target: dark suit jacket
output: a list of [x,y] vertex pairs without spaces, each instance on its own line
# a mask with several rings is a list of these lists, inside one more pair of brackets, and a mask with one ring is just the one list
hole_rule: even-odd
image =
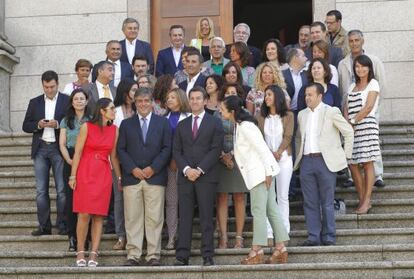
[[181,57],[179,62],[178,67],[176,66],[172,50],[172,46],[167,48],[163,49],[158,52],[156,64],[155,69],[155,76],[158,77],[162,75],[169,74],[170,73],[173,77],[176,71],[184,69],[183,68],[183,64],[182,66]]
[[141,181],[132,175],[132,170],[137,167],[143,169],[146,167],[151,166],[155,173],[152,177],[146,180],[150,184],[167,186],[167,166],[171,157],[171,129],[168,120],[164,117],[159,116],[152,113],[147,132],[146,142],[144,143],[139,117],[135,114],[133,117],[123,120],[120,126],[117,148],[118,155],[121,163],[122,171],[122,186],[137,185]]
[[[200,86],[204,88],[205,86],[206,77],[202,74],[200,74],[197,79],[194,85],[194,87],[196,86]],[[188,85],[188,84],[187,80],[184,80],[184,81],[178,84],[179,88],[185,91],[185,93]]]
[[[330,45],[329,48],[329,64],[331,64],[338,68],[339,63],[343,58],[343,54],[341,49]],[[309,48],[305,50],[305,56],[310,60],[312,60],[313,59],[312,54],[312,46],[309,47]]]
[[[99,99],[99,93],[95,81],[94,83],[90,83],[87,85],[83,87],[83,88],[88,95],[88,113],[92,115],[94,113],[96,105],[96,103]],[[116,87],[115,87],[111,85],[109,86],[113,99],[115,99],[116,93]]]
[[[283,69],[282,73],[284,77],[287,87],[287,92],[291,99],[293,98],[295,92],[295,88],[292,75],[290,70],[289,68],[284,70]],[[308,84],[307,73],[306,71],[302,71],[301,73],[302,85],[303,86],[307,85]]]
[[[45,118],[45,105],[44,94],[41,95],[30,100],[23,123],[22,128],[24,132],[29,133],[33,133],[32,140],[31,157],[34,158],[38,150],[43,132],[43,129],[38,129],[38,123],[40,120]],[[60,123],[66,112],[69,101],[69,96],[61,93],[58,93],[54,117],[55,121],[56,120]],[[60,129],[55,129],[55,135],[57,144],[59,141],[59,137]]]
[[[254,46],[248,45],[248,47],[250,51],[249,66],[256,68],[261,62],[262,64],[262,51]],[[229,45],[226,45],[226,50],[224,56],[225,57],[229,59],[230,59],[230,52],[231,44],[227,44]]]
[[[323,95],[322,101],[326,104],[333,107],[337,107],[340,111],[341,110],[342,98],[339,92],[339,90],[337,86],[329,83],[327,86],[327,90]],[[298,111],[300,111],[307,108],[306,102],[305,99],[305,86],[302,86],[301,90],[299,92],[297,103],[297,107]]]
[[190,181],[184,176],[183,171],[186,166],[193,168],[201,168],[205,173],[200,176],[196,181],[202,183],[217,183],[219,175],[218,173],[219,159],[223,145],[223,139],[224,133],[222,123],[220,119],[209,114],[205,113],[199,128],[198,133],[195,139],[193,139],[192,132],[192,116],[185,119],[179,122],[175,132],[173,148],[173,157],[177,163],[178,171],[178,183],[186,183]]
[[[134,78],[134,73],[131,65],[127,62],[120,61],[121,63],[121,80],[128,78],[133,80]],[[95,82],[97,78],[98,71],[96,65],[98,64],[95,64],[92,70],[92,82]]]
[[[135,55],[133,56],[142,56],[147,58],[149,66],[149,73],[153,74],[154,68],[154,59],[150,44],[147,42],[136,39],[135,51]],[[119,41],[121,45],[122,51],[121,57],[120,60],[129,64],[129,62],[126,50],[126,43],[124,38],[123,40]]]

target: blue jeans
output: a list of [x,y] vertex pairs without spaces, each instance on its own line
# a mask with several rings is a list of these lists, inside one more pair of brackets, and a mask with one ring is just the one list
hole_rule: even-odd
[[52,167],[57,195],[57,214],[56,227],[61,230],[66,229],[65,220],[65,214],[64,214],[66,199],[65,188],[63,178],[63,168],[64,162],[59,150],[59,147],[57,143],[47,144],[42,142],[34,158],[34,166],[36,181],[36,188],[37,194],[36,198],[37,204],[37,211],[39,226],[42,230],[51,230],[50,211],[49,182],[49,176],[50,168]]

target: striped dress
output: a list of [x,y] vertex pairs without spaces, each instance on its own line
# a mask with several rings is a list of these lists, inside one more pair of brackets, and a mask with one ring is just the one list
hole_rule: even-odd
[[[353,151],[352,158],[348,160],[348,164],[358,164],[377,160],[381,154],[379,142],[379,127],[375,117],[375,113],[378,107],[378,101],[379,97],[378,95],[374,106],[370,113],[362,120],[357,123],[354,127],[355,129]],[[360,91],[353,91],[356,85],[354,82],[350,87],[348,93],[348,116],[349,120],[353,119],[360,110],[362,109],[366,102],[370,91],[374,91],[379,93],[379,83],[373,78],[368,84],[364,90]]]

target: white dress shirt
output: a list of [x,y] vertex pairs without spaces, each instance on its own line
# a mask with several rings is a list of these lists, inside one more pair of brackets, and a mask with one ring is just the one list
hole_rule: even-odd
[[200,71],[197,75],[196,75],[191,79],[187,78],[187,83],[186,94],[188,98],[189,96],[189,92],[194,86],[196,81],[201,73]]
[[115,61],[108,60],[113,64],[114,68],[114,76],[113,83],[116,88],[121,80],[121,64],[120,60]]
[[[195,117],[198,116],[197,123],[198,132],[200,132],[199,128],[200,128],[201,123],[205,114],[205,111],[204,111],[197,115],[193,114],[193,113],[191,114],[192,118],[191,130],[193,128],[194,122],[195,121]],[[191,166],[186,166],[185,168],[184,166],[183,172],[184,176],[186,176],[186,172],[190,167]],[[198,167],[197,169],[203,174],[204,174],[204,171],[200,168]]]
[[176,49],[176,48],[172,46],[172,50],[173,54],[176,67],[178,67],[178,65],[180,61],[181,57],[181,53],[184,47],[184,45],[183,45],[178,49]]
[[129,63],[132,64],[133,57],[135,56],[136,40],[138,39],[134,39],[131,43],[128,39],[125,39],[126,52],[128,59]]
[[[45,105],[45,118],[46,120],[50,120],[54,119],[55,110],[57,102],[58,94],[58,92],[54,97],[53,99],[49,99],[46,95],[44,95]],[[43,141],[50,142],[56,142],[55,132],[55,128],[45,127],[43,130],[42,139]]]
[[[152,112],[151,112],[146,116],[145,117],[147,125],[147,130],[149,127],[152,114]],[[141,128],[142,128],[143,123],[143,119],[144,117],[137,112],[138,117],[139,117]]]
[[[99,98],[99,99],[104,98],[104,85],[97,80],[95,82],[97,87]],[[110,99],[113,100],[113,98],[112,93],[110,89],[109,84],[105,86],[108,86],[110,95]]]
[[[265,118],[264,125],[264,135],[265,141],[267,145],[272,152],[276,152],[279,148],[283,140],[283,131],[284,133],[283,125],[281,117],[278,114],[274,115],[270,115],[269,113],[269,116]],[[281,158],[283,158],[283,159],[288,156],[286,149],[282,154]]]
[[318,124],[319,123],[320,111],[323,105],[322,101],[314,110],[315,111],[310,110],[308,114],[308,118],[306,126],[305,135],[304,155],[307,155],[311,153],[319,153],[321,152],[318,140],[318,133],[319,129]]

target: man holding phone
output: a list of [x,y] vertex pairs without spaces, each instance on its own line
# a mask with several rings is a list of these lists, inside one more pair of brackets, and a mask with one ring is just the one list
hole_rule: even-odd
[[37,196],[36,196],[39,227],[31,233],[35,236],[51,234],[50,208],[49,185],[49,176],[50,168],[52,167],[57,196],[57,215],[56,226],[59,230],[59,234],[66,234],[66,226],[64,218],[64,211],[66,199],[63,178],[63,159],[59,150],[59,124],[65,113],[69,100],[69,96],[58,92],[58,76],[56,72],[52,71],[47,71],[42,74],[41,79],[44,93],[30,100],[23,124],[22,130],[28,133],[33,133],[31,156],[34,162],[34,166],[36,181],[36,186]]

